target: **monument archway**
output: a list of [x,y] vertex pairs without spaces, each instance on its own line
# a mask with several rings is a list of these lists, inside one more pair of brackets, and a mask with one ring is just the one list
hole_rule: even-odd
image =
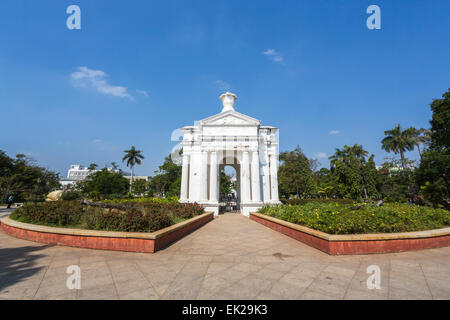
[[228,167],[234,171],[235,187],[230,198],[221,190],[221,182],[219,182],[219,212],[230,211],[230,206],[235,207],[231,210],[240,210],[240,203],[241,197],[240,193],[241,187],[240,182],[241,184],[240,173],[240,165],[236,158],[225,158],[221,160],[223,161],[219,161],[219,171],[220,173]]
[[270,126],[261,126],[260,121],[235,111],[234,103],[237,98],[234,94],[228,92],[219,96],[223,104],[223,112],[199,121],[195,126],[182,127],[183,139],[181,143],[183,150],[182,175],[180,202],[196,202],[204,206],[206,211],[213,211],[216,216],[219,212],[220,180],[219,174],[223,166],[230,165],[236,169],[239,189],[239,205],[241,213],[246,216],[266,204],[276,204],[280,203],[278,196],[278,129]]

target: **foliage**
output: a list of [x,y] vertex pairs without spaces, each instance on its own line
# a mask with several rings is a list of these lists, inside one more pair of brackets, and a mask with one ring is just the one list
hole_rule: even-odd
[[132,185],[132,194],[137,195],[145,195],[148,190],[148,184],[146,180],[144,179],[138,179],[134,181]]
[[181,179],[182,167],[172,161],[171,154],[165,158],[164,163],[159,167],[159,171],[155,172],[157,174],[151,178],[149,185],[149,194],[153,196],[174,196],[179,197],[180,193],[181,183]]
[[32,159],[28,158],[21,154],[17,155],[15,159],[8,157],[4,151],[0,150],[0,202],[5,202],[9,195],[13,195],[14,201],[16,202],[35,201],[43,201],[48,193],[59,188],[59,178],[58,174],[39,166],[35,165]]
[[291,205],[304,205],[310,203],[332,203],[349,204],[353,204],[354,202],[353,200],[349,199],[301,199],[296,198],[292,199],[283,199],[280,201],[284,204]]
[[280,153],[280,164],[278,172],[278,180],[281,197],[288,198],[293,195],[297,197],[307,197],[316,194],[316,185],[313,176],[313,169],[315,165],[315,160],[309,160],[298,145],[293,151],[288,151]]
[[156,198],[158,197],[139,197],[141,198],[122,199],[118,199],[104,200],[101,202],[106,203],[118,204],[121,203],[131,203],[129,202],[138,203],[152,202],[157,203],[177,203],[179,199],[176,197]]
[[413,138],[413,133],[411,128],[403,131],[401,127],[398,123],[393,129],[385,131],[384,133],[386,137],[382,141],[382,149],[388,152],[393,151],[395,154],[400,153],[402,162],[403,169],[407,171],[406,160],[404,153],[405,151],[409,151],[414,149],[415,142]]
[[102,170],[90,174],[88,179],[79,183],[78,187],[83,193],[88,195],[92,198],[98,200],[109,198],[119,197],[123,197],[127,192],[129,183],[127,179],[123,177],[121,173],[111,171],[104,167]]
[[133,145],[129,150],[125,150],[124,152],[125,154],[123,158],[122,157],[122,162],[126,161],[126,165],[130,167],[131,169],[131,178],[129,184],[129,192],[132,193],[132,188],[134,172],[134,167],[136,164],[139,165],[142,163],[141,159],[144,159],[144,157],[141,153],[143,152],[141,150],[137,150]]
[[233,181],[231,179],[232,177],[226,173],[224,169],[222,169],[222,170],[220,173],[220,192],[222,197],[231,194],[234,187]]
[[379,191],[377,187],[378,173],[372,155],[367,159],[368,153],[361,145],[356,144],[352,147],[345,145],[342,150],[336,149],[336,153],[329,157],[331,166],[331,182],[333,186],[334,195],[341,198],[363,199],[375,199],[380,197]]
[[392,168],[396,168],[398,167],[396,162],[385,162],[380,170],[380,174],[378,183],[383,199],[387,202],[405,202],[414,198],[417,194],[418,188],[412,184],[414,184],[414,171],[410,170],[399,170],[393,171]]
[[64,200],[80,200],[83,198],[83,194],[79,191],[73,190],[68,190],[70,191],[65,191],[62,195],[61,199]]
[[71,226],[79,224],[86,210],[86,207],[82,206],[79,201],[57,201],[53,202],[31,203],[26,203],[21,207],[11,213],[10,218],[23,222],[36,224],[40,224],[52,226]]
[[197,204],[185,204],[170,202],[165,203],[156,201],[148,202],[125,202],[117,204],[109,203],[94,203],[87,206],[77,201],[59,201],[55,202],[37,203],[35,204],[29,203],[11,213],[11,218],[22,222],[63,227],[75,227],[87,229],[132,232],[152,232],[198,215],[204,213],[204,208]]
[[397,203],[391,203],[378,207],[374,204],[365,204],[356,207],[348,204],[315,202],[311,202],[306,204],[295,206],[289,205],[267,206],[260,209],[259,212],[276,218],[328,233],[333,234],[387,233],[417,231],[435,229],[450,226],[450,212],[443,209],[434,209],[427,207]]
[[449,207],[450,191],[450,100],[450,90],[443,94],[443,99],[435,99],[431,104],[431,109],[433,113],[431,124],[429,148],[425,149],[423,154],[421,163],[416,175],[416,182],[421,186],[422,194],[426,200],[434,206],[443,205]]

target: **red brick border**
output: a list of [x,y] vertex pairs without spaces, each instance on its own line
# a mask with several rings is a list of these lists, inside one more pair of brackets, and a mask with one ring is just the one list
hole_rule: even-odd
[[[250,213],[250,219],[262,224],[270,228],[293,238],[331,255],[344,255],[361,254],[384,253],[389,253],[425,249],[436,248],[450,246],[450,234],[442,235],[405,238],[404,236],[395,239],[395,234],[391,234],[391,239],[379,240],[332,240],[335,236],[309,229],[311,232],[306,231],[308,228],[303,227],[304,231],[299,230],[283,225],[283,221],[272,217],[266,219],[258,214]],[[313,235],[312,233],[318,234],[319,236]],[[362,237],[367,235],[358,235]]]
[[42,243],[94,249],[123,251],[153,253],[164,248],[212,220],[214,217],[213,213],[208,213],[201,216],[193,218],[183,222],[181,227],[174,225],[157,231],[158,236],[153,236],[152,239],[148,238],[137,238],[129,237],[99,236],[68,234],[45,232],[27,229],[26,224],[22,227],[13,226],[5,223],[1,223],[0,228],[6,233],[14,237],[18,238]]

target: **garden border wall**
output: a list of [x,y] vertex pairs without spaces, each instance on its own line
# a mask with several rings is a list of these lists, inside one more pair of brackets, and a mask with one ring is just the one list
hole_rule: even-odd
[[6,233],[17,238],[43,243],[93,249],[153,253],[166,247],[170,244],[176,241],[214,219],[213,212],[207,212],[203,214],[162,229],[151,233],[103,231],[65,228],[58,228],[24,223],[13,220],[8,217],[0,218],[0,228]]
[[376,253],[389,253],[425,249],[436,248],[450,246],[450,228],[414,232],[392,233],[364,234],[344,235],[333,235],[302,226],[258,213],[252,212],[249,218],[270,228],[327,253],[333,255],[369,254]]

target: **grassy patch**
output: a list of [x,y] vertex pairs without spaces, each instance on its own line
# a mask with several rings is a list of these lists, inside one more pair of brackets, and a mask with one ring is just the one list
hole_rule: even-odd
[[259,212],[279,219],[304,226],[331,234],[388,233],[407,232],[437,229],[450,226],[450,211],[421,206],[396,203],[389,203],[379,207],[374,204],[366,204],[357,210],[355,205],[338,203],[309,202],[303,205],[289,205],[267,206],[260,209]]

